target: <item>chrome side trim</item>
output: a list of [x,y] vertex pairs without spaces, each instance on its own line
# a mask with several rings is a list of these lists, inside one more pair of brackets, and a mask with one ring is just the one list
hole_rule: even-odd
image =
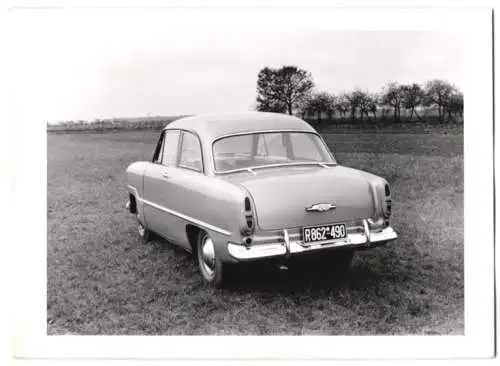
[[324,167],[335,166],[335,163],[311,162],[297,162],[293,163],[283,163],[269,164],[257,166],[254,166],[250,168],[241,168],[228,170],[219,172],[220,171],[214,171],[215,174],[218,175],[230,174],[231,173],[248,171],[256,175],[254,170],[270,168],[278,167],[301,166],[317,166]]
[[270,129],[252,130],[248,130],[244,131],[227,133],[216,137],[212,139],[212,144],[218,140],[228,137],[247,135],[251,134],[274,133],[286,132],[291,133],[309,133],[319,135],[316,131],[308,129],[300,128],[287,128],[285,129]]
[[170,209],[164,207],[156,204],[150,201],[140,198],[139,198],[142,202],[148,205],[157,209],[191,222],[199,226],[219,233],[228,236],[232,235],[230,232],[202,221],[189,216]]
[[231,236],[231,232],[225,230],[215,226],[189,216],[170,209],[164,207],[142,198],[137,194],[137,190],[132,186],[128,186],[126,187],[136,192],[136,199],[144,204],[162,211],[173,215],[183,219],[199,226],[219,233],[227,236]]

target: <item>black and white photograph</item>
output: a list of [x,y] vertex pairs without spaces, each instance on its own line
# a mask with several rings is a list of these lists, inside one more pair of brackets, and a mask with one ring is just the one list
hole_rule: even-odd
[[[176,8],[13,9],[9,14],[16,37],[13,75],[16,142],[24,140],[30,129],[20,124],[23,119],[38,127],[40,146],[26,156],[40,160],[40,165],[24,162],[21,177],[36,176],[42,201],[32,213],[16,208],[17,237],[35,238],[43,261],[37,287],[43,286],[43,330],[35,333],[45,341],[30,348],[24,343],[19,354],[44,355],[56,349],[63,357],[276,357],[286,348],[290,358],[444,358],[451,357],[493,356],[493,150],[491,9]],[[144,347],[113,338],[91,336],[136,336]],[[257,349],[263,341],[269,344],[253,354],[242,343],[248,336]],[[115,339],[116,345],[108,348],[96,343]]]

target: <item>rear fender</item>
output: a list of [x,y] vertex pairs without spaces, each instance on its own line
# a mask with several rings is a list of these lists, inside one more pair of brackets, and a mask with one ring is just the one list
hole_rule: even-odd
[[133,195],[136,201],[137,217],[140,222],[144,225],[146,225],[146,219],[144,213],[144,204],[142,200],[143,194],[143,189],[144,173],[146,166],[147,162],[140,161],[142,162],[136,162],[132,164],[126,169],[127,177],[127,189],[129,194]]
[[243,236],[241,232],[245,214],[244,205],[246,193],[241,187],[217,178],[195,173],[183,172],[189,175],[189,179],[182,179],[178,186],[178,194],[170,198],[171,209],[185,215],[184,231],[187,225],[192,225],[207,232],[214,242],[216,255],[223,261],[232,260],[227,251],[227,245],[229,241],[241,243]]

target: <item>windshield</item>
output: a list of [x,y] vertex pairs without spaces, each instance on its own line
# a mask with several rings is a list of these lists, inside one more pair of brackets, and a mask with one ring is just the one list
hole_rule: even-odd
[[315,164],[319,163],[330,164],[335,164],[334,160],[324,143],[316,134],[304,132],[264,132],[241,135],[229,136],[215,141],[213,145],[213,152],[216,172],[223,172],[242,169],[256,168],[260,166],[282,164],[287,164],[308,163]]

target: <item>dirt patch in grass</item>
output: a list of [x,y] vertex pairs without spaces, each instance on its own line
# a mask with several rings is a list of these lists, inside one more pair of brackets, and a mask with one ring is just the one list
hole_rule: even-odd
[[361,134],[324,136],[343,165],[366,170],[385,177],[391,183],[394,202],[393,225],[400,235],[398,240],[384,247],[358,253],[348,274],[338,278],[327,269],[304,263],[294,270],[284,272],[268,266],[252,266],[239,269],[226,290],[215,290],[204,286],[190,255],[164,241],[156,240],[150,245],[141,245],[135,231],[134,219],[125,212],[125,169],[132,161],[150,158],[158,132],[136,131],[102,134],[48,135],[48,249],[47,316],[49,334],[335,334],[463,334],[463,141],[462,136],[392,134],[388,135]]

